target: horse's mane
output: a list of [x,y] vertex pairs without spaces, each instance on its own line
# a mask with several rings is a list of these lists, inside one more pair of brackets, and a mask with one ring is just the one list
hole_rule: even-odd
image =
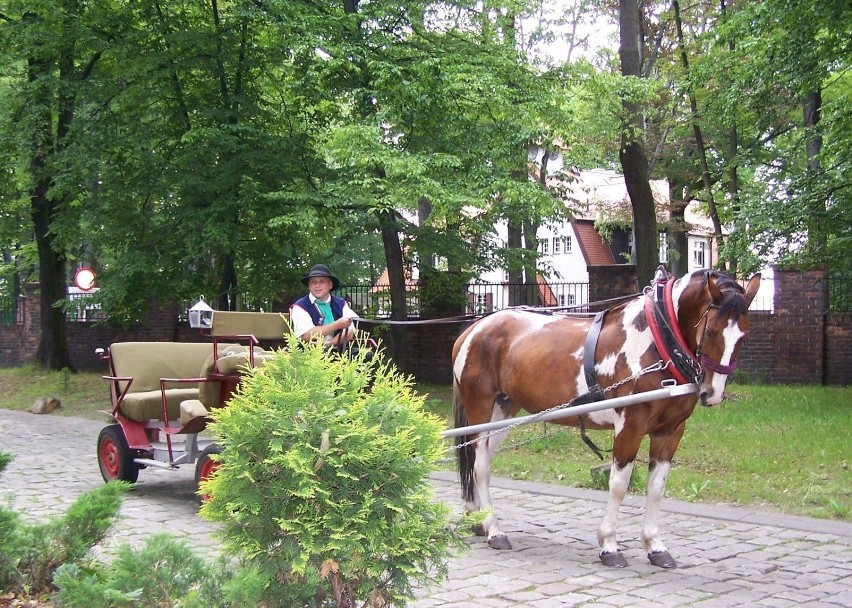
[[707,270],[704,274],[704,283],[706,284],[711,278],[715,280],[717,286],[723,294],[723,300],[719,307],[721,313],[726,314],[731,312],[735,319],[748,311],[748,304],[744,296],[745,290],[738,282],[726,274],[716,270]]

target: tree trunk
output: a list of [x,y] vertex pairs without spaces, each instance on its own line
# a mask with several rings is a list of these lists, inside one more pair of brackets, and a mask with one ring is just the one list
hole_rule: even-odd
[[673,179],[670,183],[670,191],[671,211],[668,232],[668,266],[670,273],[676,276],[683,276],[688,271],[688,236],[686,231],[685,212],[687,204],[684,185]]
[[[716,242],[720,249],[723,242],[722,228],[712,188],[712,182],[703,135],[699,122],[697,102],[693,89],[689,85],[690,119],[692,124],[696,148],[700,161],[702,181],[706,194],[709,215],[713,225]],[[673,5],[677,37],[682,66],[688,75],[689,63],[684,43],[682,23],[680,13],[679,1],[674,0]]]
[[[523,286],[524,279],[523,274],[523,268],[519,262],[510,254],[507,266],[507,270],[509,289],[508,299],[509,306],[517,306],[526,304]],[[510,251],[522,249],[523,244],[523,230],[517,219],[511,217],[508,221],[507,247]]]
[[[623,105],[627,118],[622,128],[621,147],[619,155],[626,186],[633,212],[634,257],[636,265],[637,280],[640,285],[648,284],[652,279],[658,263],[658,241],[654,200],[648,177],[648,164],[642,140],[643,124],[642,115],[639,105],[625,98]],[[622,75],[626,77],[640,77],[642,60],[642,38],[640,22],[640,0],[619,0],[620,51]]]
[[[34,233],[39,258],[40,308],[40,333],[35,362],[46,369],[53,370],[70,369],[74,371],[68,349],[64,310],[61,304],[65,300],[66,260],[63,250],[57,243],[55,234],[50,228],[61,204],[49,195],[51,180],[46,171],[46,160],[53,152],[54,135],[53,130],[52,96],[47,88],[46,77],[51,70],[50,61],[29,58],[28,63],[28,80],[34,88],[32,103],[39,113],[31,150],[30,167],[33,184],[29,192]],[[74,110],[67,105],[68,99],[64,98],[58,113],[59,126],[58,132],[67,133],[69,120]]]
[[[407,297],[405,285],[404,266],[395,210],[384,210],[378,214],[388,273],[391,302],[391,320],[404,321],[407,317]],[[407,334],[404,326],[391,324],[391,335],[390,356],[400,369],[406,370],[407,348]]]
[[[816,174],[821,170],[820,155],[822,144],[822,137],[818,130],[818,126],[821,116],[821,91],[817,90],[807,93],[803,106],[803,125],[806,133],[811,134],[806,141],[806,154],[807,170],[809,174]],[[810,246],[812,251],[819,252],[823,250],[825,245],[824,230],[821,228],[826,209],[825,202],[823,199],[810,214]]]
[[221,278],[217,300],[217,309],[227,311],[237,311],[238,287],[237,276],[234,258],[231,253],[227,253],[221,256],[222,265],[221,274]]

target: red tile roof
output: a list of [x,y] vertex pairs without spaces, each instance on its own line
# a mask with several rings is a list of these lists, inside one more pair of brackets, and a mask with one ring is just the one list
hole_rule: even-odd
[[593,222],[581,220],[572,220],[571,223],[578,238],[580,248],[585,260],[588,265],[596,266],[601,265],[611,265],[616,263],[610,248],[605,244],[595,228]]

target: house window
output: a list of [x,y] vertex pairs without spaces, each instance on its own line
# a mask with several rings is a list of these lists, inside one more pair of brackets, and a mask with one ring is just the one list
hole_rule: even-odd
[[540,244],[540,253],[544,255],[548,255],[549,253],[549,240],[547,239],[541,239]]
[[659,259],[660,263],[668,263],[668,241],[666,232],[660,232],[659,249]]
[[705,268],[705,241],[698,241],[694,243],[693,258],[693,263],[696,268]]
[[553,250],[553,254],[557,256],[560,252],[561,238],[559,237],[553,237],[552,242]]
[[576,304],[576,299],[575,294],[560,294],[558,298],[560,306],[572,306]]

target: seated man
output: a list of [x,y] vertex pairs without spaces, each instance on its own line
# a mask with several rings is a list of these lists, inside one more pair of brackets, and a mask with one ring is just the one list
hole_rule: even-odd
[[322,339],[326,345],[340,347],[348,343],[355,336],[351,321],[359,317],[343,298],[330,294],[339,287],[341,282],[336,276],[332,275],[326,265],[316,264],[310,270],[308,274],[301,279],[302,283],[308,287],[309,293],[295,302],[290,310],[290,320],[294,333],[305,340]]

